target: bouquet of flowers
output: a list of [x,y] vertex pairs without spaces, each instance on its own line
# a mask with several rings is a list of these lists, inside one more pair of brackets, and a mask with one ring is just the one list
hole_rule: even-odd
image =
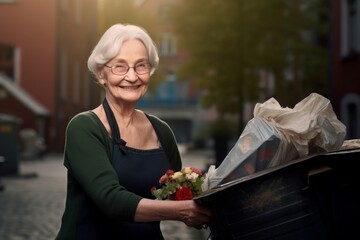
[[174,172],[173,170],[169,170],[160,178],[159,183],[161,187],[157,190],[156,187],[152,187],[151,190],[153,196],[160,200],[168,199],[173,200],[189,200],[196,196],[200,195],[202,192],[201,184],[202,185],[204,181],[204,176],[202,172],[198,169],[193,167],[186,167],[181,169],[181,171]]

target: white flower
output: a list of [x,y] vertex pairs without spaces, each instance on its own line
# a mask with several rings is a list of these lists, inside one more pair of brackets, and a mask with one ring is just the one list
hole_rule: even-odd
[[195,181],[199,176],[197,173],[193,172],[190,174],[186,174],[186,178],[192,181]]
[[182,173],[180,172],[175,172],[172,177],[172,178],[176,180],[177,179],[181,177],[182,175]]

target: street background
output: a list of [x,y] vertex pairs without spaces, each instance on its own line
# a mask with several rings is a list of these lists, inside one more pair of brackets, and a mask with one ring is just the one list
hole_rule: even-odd
[[[21,161],[19,167],[20,167],[19,174],[15,176],[6,176],[1,178],[1,182],[4,187],[3,191],[0,191],[0,240],[49,240],[54,239],[59,229],[64,208],[66,193],[66,170],[63,164],[62,155],[58,154],[51,154],[46,156],[41,160],[31,160]],[[187,227],[183,222],[169,221],[165,221],[160,224],[166,240],[196,240],[206,239],[207,232]],[[209,165],[213,163],[213,159],[211,151],[186,151],[180,147],[183,162],[183,166],[192,166],[206,171]]]

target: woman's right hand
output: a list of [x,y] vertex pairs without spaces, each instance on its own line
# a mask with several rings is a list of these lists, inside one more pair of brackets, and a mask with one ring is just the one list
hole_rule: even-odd
[[135,215],[134,220],[138,222],[158,221],[167,220],[175,220],[184,222],[187,226],[196,228],[200,229],[204,225],[208,223],[213,213],[207,208],[199,204],[192,200],[175,201],[169,200],[155,200],[147,199],[143,198],[139,203]]
[[190,227],[194,227],[198,229],[202,228],[201,227],[209,222],[211,215],[212,217],[212,212],[207,208],[199,204],[192,200],[187,200],[183,201],[178,201],[179,207],[180,220]]

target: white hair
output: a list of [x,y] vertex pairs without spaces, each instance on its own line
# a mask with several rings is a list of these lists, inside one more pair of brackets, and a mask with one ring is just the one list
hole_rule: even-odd
[[115,24],[108,29],[103,35],[93,50],[91,54],[88,59],[88,67],[91,72],[97,77],[97,71],[99,67],[103,67],[103,65],[112,59],[118,54],[123,43],[128,40],[132,39],[136,39],[141,41],[144,45],[148,52],[149,62],[151,66],[150,74],[152,75],[157,67],[159,62],[159,58],[157,50],[155,44],[147,32],[142,28],[138,26],[126,24]]

